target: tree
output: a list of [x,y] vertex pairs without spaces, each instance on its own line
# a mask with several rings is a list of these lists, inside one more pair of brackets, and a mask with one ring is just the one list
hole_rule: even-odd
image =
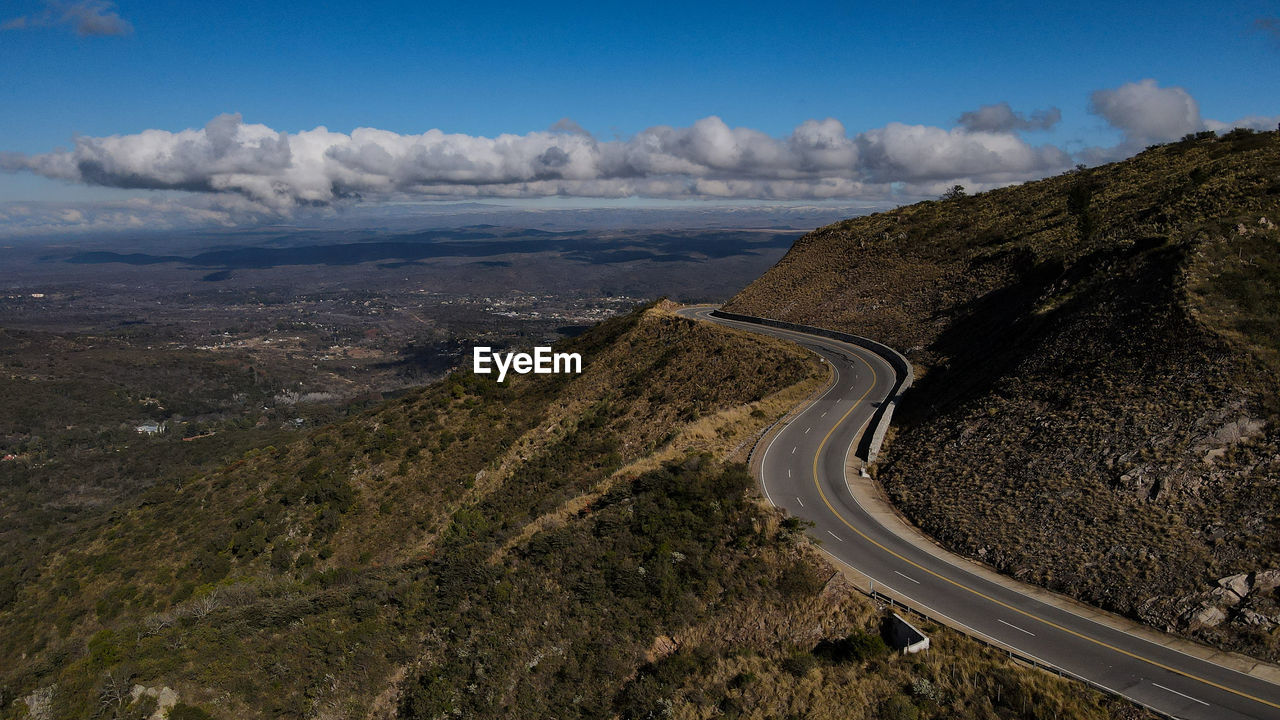
[[1067,200],[1067,212],[1075,219],[1080,240],[1087,241],[1092,240],[1096,230],[1096,213],[1091,205],[1095,187],[1092,180],[1086,177],[1081,177],[1072,184],[1068,191]]
[[941,197],[942,200],[953,200],[967,196],[964,186],[956,184],[943,193]]
[[119,717],[121,712],[132,700],[131,690],[132,686],[131,673],[125,669],[105,673],[98,687],[99,715],[110,717]]

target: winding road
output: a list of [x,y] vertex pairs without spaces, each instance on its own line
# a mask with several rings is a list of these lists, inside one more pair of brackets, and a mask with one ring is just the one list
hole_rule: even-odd
[[817,335],[713,317],[711,307],[692,307],[679,310],[681,315],[793,341],[815,352],[833,368],[833,381],[826,391],[792,416],[765,447],[760,472],[761,487],[771,503],[813,523],[810,533],[834,559],[867,578],[871,587],[903,601],[909,607],[987,641],[1074,676],[1168,716],[1190,720],[1232,720],[1240,718],[1280,718],[1280,686],[1252,673],[1247,674],[1151,640],[1151,633],[1125,630],[1123,622],[1102,623],[1072,609],[1068,603],[1050,604],[1037,597],[1045,593],[1010,580],[998,581],[976,570],[968,561],[909,537],[910,529],[866,508],[855,497],[849,483],[862,481],[846,475],[846,460],[851,447],[859,441],[879,403],[886,400],[895,382],[894,369],[884,357],[862,347]]

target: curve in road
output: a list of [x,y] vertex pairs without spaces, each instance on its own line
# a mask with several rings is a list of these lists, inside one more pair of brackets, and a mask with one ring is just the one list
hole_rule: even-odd
[[1044,602],[1010,583],[996,583],[965,567],[968,561],[941,551],[928,552],[883,524],[854,498],[845,475],[848,451],[861,437],[876,408],[892,392],[895,371],[884,358],[865,348],[818,335],[715,317],[710,307],[682,308],[680,315],[793,341],[815,352],[832,367],[833,383],[778,430],[766,448],[760,467],[760,484],[769,502],[813,523],[810,533],[833,558],[868,578],[869,582],[906,601],[907,605],[989,641],[1171,717],[1197,720],[1280,719],[1280,685],[1196,657]]

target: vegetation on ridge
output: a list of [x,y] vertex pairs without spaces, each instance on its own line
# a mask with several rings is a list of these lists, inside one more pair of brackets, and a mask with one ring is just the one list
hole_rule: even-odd
[[663,305],[602,324],[569,344],[587,360],[582,377],[518,377],[503,386],[466,372],[310,434],[303,441],[255,450],[218,471],[156,485],[101,524],[24,567],[15,595],[0,612],[0,718],[145,718],[170,689],[178,694],[169,718],[316,718],[777,716],[908,717],[1140,717],[1132,707],[1013,664],[941,628],[928,658],[891,656],[878,639],[878,614],[812,550],[795,523],[755,499],[742,459],[764,425],[826,380],[822,366],[793,346],[675,317]]

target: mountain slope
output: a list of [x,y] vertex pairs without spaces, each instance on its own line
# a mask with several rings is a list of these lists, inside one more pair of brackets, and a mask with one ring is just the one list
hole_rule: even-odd
[[823,367],[795,347],[680,319],[660,306],[604,323],[568,344],[586,360],[581,377],[518,377],[503,385],[465,372],[282,447],[264,447],[217,472],[160,483],[24,570],[15,596],[0,611],[0,718],[144,718],[176,691],[170,718],[648,717],[678,709],[682,716],[877,716],[885,707],[909,717],[990,717],[1041,712],[1068,718],[1141,717],[1129,706],[1010,663],[939,627],[930,657],[898,660],[879,641],[877,611],[838,576],[802,537],[800,525],[759,504],[742,461],[762,428],[824,383]]
[[[1273,659],[1280,657],[1280,609],[1275,592],[1280,564],[1280,434],[1276,423],[1280,335],[1280,134],[1237,131],[1218,139],[1210,132],[1149,150],[1127,161],[951,201],[923,203],[822,228],[802,238],[776,266],[731,301],[728,310],[834,328],[874,337],[907,353],[920,377],[895,419],[897,428],[877,475],[901,511],[947,546],[1020,578],[1209,642]],[[1218,580],[1240,574],[1234,582],[1237,593],[1218,587]]]

